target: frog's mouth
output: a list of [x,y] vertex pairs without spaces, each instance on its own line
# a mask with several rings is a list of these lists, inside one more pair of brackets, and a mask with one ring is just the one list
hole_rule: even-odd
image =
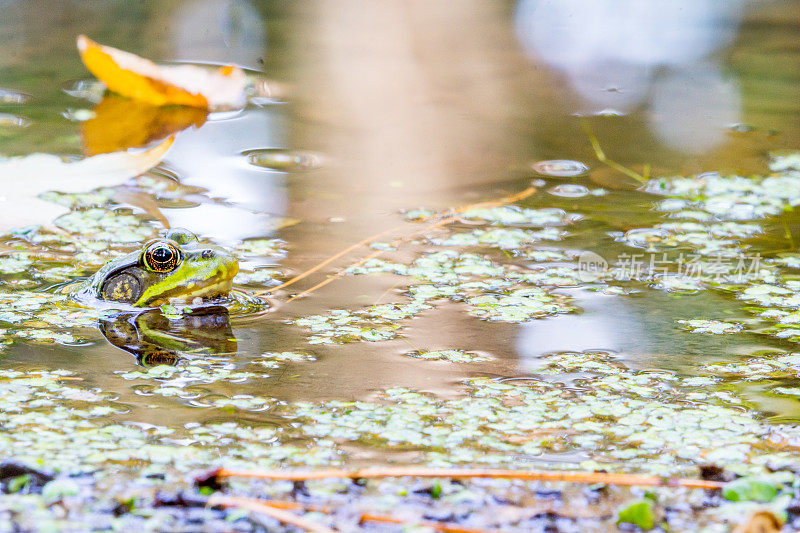
[[186,304],[199,305],[219,300],[228,296],[232,287],[232,277],[225,279],[221,279],[205,285],[196,285],[189,290],[185,290],[178,294],[171,296],[166,296],[151,303],[150,306],[159,306],[165,303],[174,304]]

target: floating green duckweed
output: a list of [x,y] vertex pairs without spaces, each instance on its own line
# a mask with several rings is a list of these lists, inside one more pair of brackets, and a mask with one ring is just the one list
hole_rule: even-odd
[[623,523],[635,525],[642,529],[647,530],[652,529],[655,524],[655,516],[653,502],[649,499],[644,499],[626,505],[618,511],[617,524]]
[[254,271],[245,271],[241,270],[234,279],[234,284],[245,285],[256,285],[261,286],[268,285],[275,282],[275,280],[281,276],[281,272],[279,270],[268,268],[261,268]]
[[[698,464],[711,463],[758,477],[769,467],[797,462],[791,443],[800,440],[800,427],[789,425],[771,426],[729,387],[732,382],[782,381],[769,392],[796,399],[799,388],[791,385],[800,375],[800,355],[772,354],[699,366],[691,377],[661,370],[630,370],[613,354],[601,351],[565,352],[543,356],[535,373],[506,380],[479,378],[465,380],[461,395],[445,398],[401,387],[377,392],[370,401],[281,402],[269,397],[240,393],[239,383],[261,385],[268,369],[312,363],[316,357],[301,351],[264,353],[239,362],[224,357],[182,360],[178,365],[119,373],[102,391],[71,380],[79,377],[66,372],[0,371],[0,452],[32,464],[44,464],[68,471],[87,470],[165,472],[174,479],[194,469],[212,465],[259,467],[336,464],[365,452],[403,452],[411,460],[431,465],[465,464],[574,466],[585,469],[695,475]],[[310,344],[396,339],[407,321],[446,304],[484,320],[516,323],[573,311],[559,287],[587,286],[571,263],[580,252],[541,247],[542,240],[556,242],[568,236],[565,227],[581,219],[561,210],[506,207],[465,213],[464,218],[484,226],[455,229],[431,242],[448,248],[421,255],[406,263],[373,259],[347,273],[400,278],[401,299],[353,310],[339,309],[294,321],[308,331]],[[780,213],[799,202],[800,177],[793,174],[760,178],[724,178],[714,175],[655,181],[650,188],[666,196],[656,205],[668,222],[618,235],[618,240],[636,249],[697,253],[710,266],[713,256],[737,260],[749,252],[745,240],[762,234],[760,219]],[[156,232],[145,218],[86,204],[91,199],[63,199],[81,207],[59,220],[61,227],[83,235],[34,234],[30,242],[74,255],[81,266],[41,266],[22,251],[0,259],[5,292],[0,293],[0,341],[81,342],[74,329],[93,325],[100,315],[70,308],[62,296],[26,290],[14,284],[24,272],[39,282],[65,279],[134,247]],[[793,340],[800,339],[800,285],[789,270],[800,267],[797,257],[786,255],[749,273],[748,283],[734,282],[735,267],[721,274],[704,268],[701,276],[670,272],[647,278],[649,286],[674,293],[719,289],[746,302],[755,315],[774,326],[760,332]],[[116,400],[115,386],[134,391],[160,404],[198,407],[201,418],[214,420],[219,414],[268,411],[272,424],[205,422],[173,427],[125,424],[130,407]],[[235,251],[244,260],[285,255],[283,241],[257,238],[240,244]],[[744,331],[745,324],[688,317],[678,323],[689,331],[712,334]],[[456,349],[415,352],[409,356],[455,363],[485,361],[485,356]],[[590,287],[611,294],[632,293],[631,287],[608,285],[606,272]],[[273,271],[243,272],[237,283],[269,283]],[[76,487],[52,485],[47,498],[71,497]],[[445,482],[428,492],[444,500],[456,493]],[[796,164],[786,159],[774,164],[783,172]],[[411,218],[427,217],[430,212],[418,211]]]
[[800,353],[780,356],[751,358],[741,362],[714,363],[703,366],[704,370],[715,374],[735,376],[751,381],[784,377],[800,377]]
[[145,371],[114,372],[126,380],[147,379],[156,379],[160,381],[163,387],[177,387],[182,388],[193,383],[202,383],[207,384],[223,380],[235,383],[256,377],[267,377],[262,374],[255,374],[248,372],[236,371],[233,364],[197,359],[176,366],[160,365],[150,368]]
[[404,306],[394,305],[375,306],[358,311],[334,310],[325,315],[316,315],[295,320],[295,324],[310,330],[311,335],[308,339],[309,344],[324,344],[349,342],[358,340],[369,341],[380,341],[395,338],[398,330],[401,326],[394,321],[413,316],[422,309],[431,307],[417,303],[412,303]]
[[409,352],[405,355],[412,357],[427,360],[447,361],[453,363],[471,363],[488,361],[491,358],[460,350],[437,350],[435,351],[415,351]]
[[136,216],[116,213],[102,208],[92,208],[90,209],[70,212],[56,219],[55,224],[64,230],[78,234],[83,238],[115,243],[140,243],[155,236],[156,231],[152,226],[145,224]]
[[23,339],[35,342],[73,344],[82,339],[75,333],[74,328],[94,327],[98,319],[106,316],[107,312],[91,309],[75,308],[67,305],[67,295],[54,295],[49,293],[24,291],[0,292],[0,324],[5,323],[9,325],[0,333],[0,338],[7,343],[14,339]]
[[268,378],[270,376],[262,372],[239,371],[233,363],[200,359],[194,359],[181,362],[175,366],[161,365],[153,367],[145,371],[117,372],[124,380],[144,380],[155,383],[155,385],[139,385],[137,391],[144,395],[157,395],[165,397],[174,397],[192,402],[194,406],[203,407],[230,408],[252,410],[261,410],[269,404],[275,403],[273,399],[246,395],[222,396],[197,387],[223,381],[235,384],[254,379]]
[[[546,358],[544,373],[582,372],[594,375],[576,380],[574,387],[567,387],[542,379],[530,378],[522,382],[478,378],[467,380],[467,397],[455,400],[444,400],[406,389],[389,389],[382,394],[379,402],[327,402],[322,405],[303,403],[292,405],[295,414],[305,421],[304,430],[310,434],[390,448],[421,448],[432,453],[448,450],[448,456],[436,455],[438,463],[480,462],[500,465],[525,457],[532,460],[543,454],[580,452],[592,458],[582,467],[635,469],[662,474],[686,470],[705,461],[758,471],[764,460],[790,460],[791,452],[765,451],[762,445],[774,431],[756,417],[737,408],[737,398],[709,387],[710,378],[680,378],[668,372],[634,372],[613,361],[606,352],[562,353]],[[789,433],[800,436],[800,429],[788,428]]]
[[5,274],[14,274],[26,272],[33,262],[27,254],[14,254],[0,257],[0,273]]
[[[713,172],[687,178],[665,178],[651,181],[647,189],[669,197],[657,203],[657,208],[672,218],[694,218],[692,222],[661,223],[649,228],[631,230],[617,238],[623,243],[652,252],[685,251],[708,259],[685,262],[682,255],[677,261],[681,274],[667,273],[652,287],[691,293],[713,288],[723,290],[750,304],[750,310],[775,325],[758,330],[777,338],[800,342],[800,284],[792,271],[800,267],[797,254],[784,252],[766,260],[750,252],[746,240],[762,233],[761,224],[743,222],[781,214],[799,204],[800,175],[793,166],[797,154],[774,156],[771,169],[781,174],[764,177],[722,176]],[[719,328],[725,332],[728,328],[720,325],[703,330],[708,333]],[[684,323],[687,329],[696,330],[691,323]]]
[[789,174],[763,178],[755,177],[722,176],[715,173],[707,173],[696,177],[684,178],[667,178],[653,181],[649,186],[650,190],[685,200],[687,205],[693,209],[704,211],[712,215],[717,219],[728,220],[753,220],[782,213],[785,208],[800,204],[800,180],[797,176]]
[[718,334],[735,333],[741,331],[744,327],[740,324],[715,320],[693,319],[689,320],[676,320],[688,331],[699,333]]
[[[149,464],[161,470],[184,472],[218,462],[220,449],[230,449],[225,453],[226,463],[242,465],[312,464],[330,464],[336,462],[337,453],[332,449],[332,443],[323,439],[307,445],[274,445],[274,440],[281,433],[274,427],[250,427],[232,423],[200,425],[189,425],[187,429],[121,424],[113,421],[113,417],[128,410],[127,406],[116,403],[109,394],[74,386],[76,376],[68,371],[14,370],[1,370],[0,377],[0,425],[6,430],[0,442],[0,452],[17,460],[34,465],[47,464],[49,468],[70,472],[78,472],[102,467],[118,470],[115,466],[135,462],[146,471]],[[217,399],[210,403],[217,408],[262,409],[267,402],[248,395],[237,395],[230,398]],[[171,371],[159,367],[155,375],[173,375]]]
[[308,353],[294,352],[266,352],[260,355],[261,359],[256,361],[255,363],[266,368],[279,368],[283,366],[287,363],[295,363],[316,361],[316,357]]
[[634,247],[643,249],[649,252],[657,252],[681,248],[690,248],[697,254],[709,256],[736,257],[740,239],[755,236],[761,232],[760,226],[752,224],[745,224],[734,222],[729,222],[709,224],[702,224],[691,222],[683,223],[666,223],[658,224],[651,228],[645,228],[630,230],[623,235],[618,240]]
[[511,226],[530,226],[534,227],[557,226],[562,226],[582,219],[580,215],[567,213],[559,208],[528,209],[510,205],[500,207],[475,209],[462,213],[462,218],[474,220],[482,220],[492,224]]
[[455,233],[444,239],[431,239],[431,244],[443,246],[489,246],[507,250],[516,250],[541,241],[557,241],[563,239],[568,233],[564,231],[554,227],[540,230],[525,230],[513,228],[476,229],[469,233]]
[[467,303],[467,313],[480,318],[493,321],[520,322],[561,313],[570,312],[572,308],[567,297],[553,293],[545,287],[578,285],[578,273],[575,269],[556,266],[541,266],[534,269],[511,269],[478,255],[450,250],[425,254],[408,265],[374,259],[347,271],[351,274],[358,275],[386,273],[409,277],[420,284],[409,284],[406,292],[411,302],[377,305],[355,311],[334,310],[325,315],[318,315],[296,319],[294,323],[310,330],[312,334],[308,341],[313,344],[353,341],[357,340],[378,341],[396,338],[402,325],[396,321],[410,318],[435,306],[435,301],[444,298]]
[[484,295],[471,298],[466,301],[475,308],[469,311],[469,314],[493,321],[516,322],[523,322],[535,318],[553,315],[569,309],[564,307],[563,300],[553,296],[540,287],[515,290],[506,295]]
[[236,253],[243,257],[281,257],[285,256],[286,252],[284,248],[285,242],[279,239],[248,239],[238,244],[235,248]]
[[410,210],[405,212],[405,217],[410,220],[421,220],[436,215],[436,212],[426,209],[416,209]]
[[96,191],[83,193],[65,193],[50,191],[44,193],[40,195],[42,199],[65,206],[73,210],[77,210],[81,208],[92,208],[109,204],[113,193],[111,189],[101,189]]
[[786,153],[776,153],[770,154],[771,158],[769,165],[770,169],[775,172],[800,171],[800,152],[788,152]]

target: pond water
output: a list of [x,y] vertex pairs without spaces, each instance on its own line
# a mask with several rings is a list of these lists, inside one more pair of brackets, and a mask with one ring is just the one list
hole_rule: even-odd
[[[0,28],[0,155],[21,157],[37,152],[79,157],[164,137],[171,124],[185,125],[161,164],[144,178],[117,189],[101,208],[112,213],[134,213],[137,225],[157,232],[163,219],[206,240],[240,251],[244,269],[268,268],[278,284],[365,238],[398,226],[400,231],[377,240],[386,243],[425,224],[410,221],[404,212],[420,208],[436,211],[504,197],[535,185],[538,190],[515,205],[542,211],[506,225],[488,215],[465,218],[401,242],[380,259],[404,263],[447,248],[489,259],[510,269],[477,277],[493,284],[514,272],[563,267],[574,273],[581,252],[593,251],[618,271],[632,258],[673,274],[709,244],[686,228],[651,230],[658,224],[696,221],[670,212],[700,210],[712,221],[756,224],[761,229],[720,229],[725,260],[767,261],[798,250],[800,219],[787,198],[777,213],[736,216],[739,199],[718,211],[686,204],[674,210],[658,209],[665,197],[596,158],[592,138],[615,163],[652,178],[702,174],[770,175],[770,154],[800,150],[800,10],[795,2],[696,1],[684,6],[611,1],[427,2],[224,2],[191,0],[164,2],[5,2]],[[537,378],[579,391],[587,372],[538,374],[560,352],[601,353],[604,362],[637,371],[665,372],[676,379],[709,376],[709,365],[785,356],[797,350],[798,334],[777,334],[764,308],[792,309],[792,305],[745,302],[740,286],[725,280],[694,287],[646,279],[530,283],[555,310],[530,312],[526,319],[489,319],[471,299],[504,293],[511,288],[474,289],[428,275],[345,275],[299,299],[293,297],[376,250],[363,246],[292,286],[265,297],[271,308],[216,316],[215,323],[152,321],[150,342],[177,337],[183,359],[176,374],[148,374],[134,355],[107,341],[133,322],[46,328],[71,337],[36,341],[11,335],[0,360],[3,369],[72,370],[83,388],[103,390],[120,409],[103,420],[180,428],[230,421],[268,427],[288,426],[298,402],[373,400],[384,390],[401,387],[432,393],[442,400],[461,398],[466,378]],[[261,91],[245,110],[202,117],[158,114],[112,95],[102,100],[75,51],[74,38],[82,32],[100,42],[159,61],[230,62],[249,68]],[[800,420],[799,381],[794,374],[728,375],[703,387],[737,395],[737,409],[781,423]],[[374,339],[315,328],[312,318],[336,309],[356,312],[378,304],[409,304],[409,285],[454,286],[455,296],[430,300],[404,318],[383,309],[364,319],[363,328],[389,332]],[[3,274],[4,291],[23,289],[55,294],[57,286],[90,274],[97,267],[83,262],[59,277],[24,268]],[[551,232],[501,245],[488,240],[461,247],[437,245],[454,235],[499,228]],[[720,334],[690,332],[678,320],[724,320],[742,331]],[[485,359],[469,363],[426,360],[409,353],[456,349]],[[576,176],[557,176],[537,161],[570,160],[588,167]],[[17,233],[3,239],[32,253],[53,248]],[[32,260],[42,269],[75,265],[64,257]],[[268,276],[237,288],[252,293],[272,286]],[[141,243],[117,241],[105,247],[117,252],[133,250]],[[691,203],[700,196],[671,191],[667,197]],[[251,372],[251,377],[218,377],[223,372]],[[780,270],[784,286],[795,274]],[[771,283],[765,273],[751,284]],[[464,268],[479,271],[475,257]],[[673,234],[679,244],[663,244]]]

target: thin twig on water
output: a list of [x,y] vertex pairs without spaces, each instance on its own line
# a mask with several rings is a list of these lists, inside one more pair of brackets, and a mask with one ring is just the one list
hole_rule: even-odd
[[[400,243],[431,230],[459,220],[459,215],[470,210],[503,206],[526,198],[535,193],[538,188],[531,186],[522,191],[499,199],[471,204],[425,217],[421,221],[437,220],[436,221],[412,232],[397,238],[394,242]],[[305,278],[360,247],[368,245],[387,235],[392,234],[408,226],[407,222],[366,238],[346,248],[298,275],[277,286],[253,293],[257,295],[265,295],[287,287]],[[340,270],[336,274],[290,298],[289,301],[302,297],[328,284],[342,276],[348,269],[356,267],[371,259],[381,255],[385,252],[378,250]]]
[[[594,134],[588,121],[585,118],[581,120],[581,125],[591,144],[596,157],[600,161],[610,167],[641,183],[645,183],[649,180],[644,176],[608,158],[605,154],[600,145],[598,140]],[[645,166],[645,174],[649,174],[649,166]]]

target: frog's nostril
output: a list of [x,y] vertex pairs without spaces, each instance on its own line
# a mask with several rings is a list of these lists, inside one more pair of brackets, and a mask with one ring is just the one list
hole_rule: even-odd
[[209,259],[213,257],[215,255],[213,250],[203,250],[201,254],[201,257],[204,259]]

